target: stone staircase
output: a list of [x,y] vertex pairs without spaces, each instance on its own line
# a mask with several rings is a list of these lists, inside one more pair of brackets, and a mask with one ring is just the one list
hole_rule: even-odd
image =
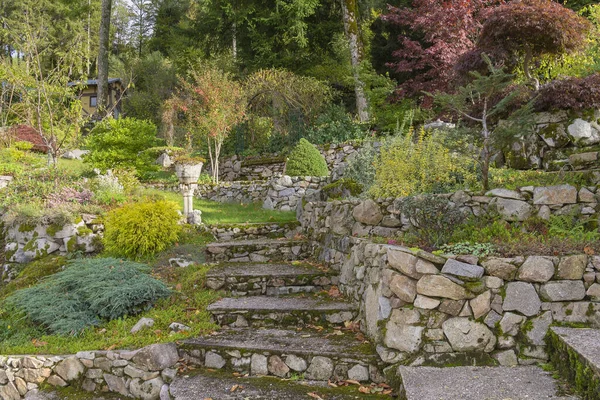
[[[223,329],[212,335],[189,340],[180,345],[180,352],[188,363],[208,369],[257,377],[269,376],[303,381],[332,382],[351,380],[366,383],[384,381],[379,369],[378,356],[352,323],[358,316],[358,306],[337,297],[333,298],[327,293],[338,281],[337,274],[325,268],[307,263],[310,247],[306,240],[274,239],[221,242],[209,244],[206,251],[207,260],[218,263],[207,273],[206,284],[210,289],[226,291],[229,297],[222,298],[208,307],[215,321]],[[276,390],[274,397],[256,397],[261,398],[307,398],[288,395]],[[207,381],[206,374],[202,373],[194,382]],[[238,397],[222,394],[219,398],[249,398],[242,396]],[[203,393],[196,398],[210,398],[210,392]],[[330,398],[358,398],[338,395]]]
[[[202,367],[199,374],[179,378],[173,385],[172,393],[176,399],[208,398],[231,399],[286,399],[323,398],[331,399],[372,398],[370,394],[361,394],[357,390],[328,393],[309,391],[335,382],[356,381],[366,386],[393,380],[398,397],[405,400],[435,400],[600,399],[600,395],[578,397],[564,392],[563,387],[550,373],[537,366],[502,367],[498,366],[456,366],[439,368],[427,366],[386,367],[384,375],[382,361],[373,348],[349,322],[358,320],[358,309],[354,303],[328,296],[327,291],[339,283],[337,273],[309,263],[310,245],[302,240],[280,239],[216,242],[207,246],[207,259],[217,264],[206,274],[206,285],[212,289],[226,291],[228,296],[210,305],[208,309],[222,329],[213,335],[187,340],[180,345],[180,352],[187,363]],[[575,376],[564,376],[578,382],[583,378],[594,383],[585,385],[584,390],[598,390],[600,366],[600,344],[588,348],[598,356],[598,365],[591,363],[594,354],[583,353],[581,366],[570,364],[566,369],[581,372]],[[554,328],[550,341],[556,344],[551,351],[563,360],[572,360],[574,352],[575,333],[566,334],[563,328]],[[593,337],[596,344],[600,342],[600,333]],[[317,386],[304,385],[319,382]]]

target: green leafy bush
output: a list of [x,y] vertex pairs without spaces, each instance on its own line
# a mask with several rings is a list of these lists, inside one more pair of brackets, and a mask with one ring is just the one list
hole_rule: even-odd
[[351,197],[355,197],[360,195],[362,191],[362,186],[350,179],[344,178],[337,181],[327,185],[322,188],[322,192],[327,198],[332,199],[337,199]]
[[103,171],[116,168],[134,168],[141,174],[147,171],[155,170],[154,159],[144,150],[160,145],[160,140],[156,138],[157,132],[156,126],[152,122],[139,120],[131,118],[125,118],[117,120],[110,119],[101,123],[95,127],[86,141],[86,146],[91,152],[84,156],[84,161],[92,166]]
[[291,152],[286,165],[286,174],[292,176],[327,176],[329,173],[326,161],[317,148],[305,139],[300,139],[299,143],[296,146]]
[[404,198],[401,205],[401,212],[409,218],[413,226],[416,236],[427,246],[437,247],[448,242],[454,231],[455,227],[463,223],[466,219],[466,215],[445,197],[438,195],[423,195]]
[[304,134],[304,138],[314,144],[340,143],[352,140],[363,139],[367,136],[368,132],[367,127],[353,120],[342,105],[330,105],[323,114],[319,115],[314,123]]
[[164,283],[149,276],[150,266],[111,258],[72,260],[65,269],[33,287],[17,291],[7,299],[8,304],[23,312],[34,322],[41,324],[54,333],[66,335],[79,333],[88,326],[98,325],[100,322],[137,314],[149,308],[159,299],[169,296],[170,292]]
[[108,213],[105,220],[105,229],[104,242],[106,251],[110,253],[137,259],[150,256],[165,249],[177,240],[181,227],[178,223],[180,219],[177,203],[167,201],[155,201],[130,204],[114,210]]

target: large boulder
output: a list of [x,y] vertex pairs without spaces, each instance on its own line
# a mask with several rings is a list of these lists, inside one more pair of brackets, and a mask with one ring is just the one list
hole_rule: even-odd
[[77,358],[73,357],[69,357],[56,365],[54,372],[60,376],[64,381],[68,382],[79,379],[79,378],[85,371],[85,367]]
[[490,352],[494,350],[496,343],[496,338],[490,329],[483,324],[469,319],[465,317],[450,318],[442,324],[443,333],[447,338],[453,350],[458,352],[479,351]]
[[524,221],[531,217],[533,213],[533,208],[528,203],[524,201],[511,199],[501,198],[497,198],[495,202],[496,209],[502,218],[507,221]]
[[577,189],[570,185],[565,184],[565,185],[552,186],[548,187],[535,187],[534,192],[533,201],[535,205],[551,205],[574,204],[577,202]]
[[541,306],[541,302],[532,283],[520,282],[511,282],[506,285],[506,295],[503,304],[503,309],[506,311],[517,311],[527,316],[533,316],[539,313]]
[[355,220],[364,224],[369,225],[377,225],[383,219],[383,215],[379,206],[376,202],[370,199],[367,199],[356,206],[353,210],[352,214]]
[[426,296],[447,298],[455,300],[460,300],[468,298],[470,296],[464,288],[444,276],[438,275],[424,275],[417,283],[417,293]]
[[549,281],[552,277],[554,275],[555,269],[553,261],[549,257],[533,256],[529,256],[518,270],[517,279],[521,281],[543,283]]
[[168,343],[164,344],[156,344],[148,346],[138,351],[133,358],[133,362],[138,365],[146,368],[151,371],[159,371],[171,367],[176,364],[179,359],[178,351],[176,345],[173,343]]
[[583,281],[567,280],[563,280],[561,281],[551,281],[541,286],[540,290],[540,294],[545,301],[557,302],[568,301],[576,301],[584,299],[586,291]]

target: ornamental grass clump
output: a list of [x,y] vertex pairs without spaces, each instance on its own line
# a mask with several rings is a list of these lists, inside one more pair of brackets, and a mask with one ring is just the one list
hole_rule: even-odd
[[305,139],[302,138],[290,154],[286,164],[286,169],[285,173],[290,176],[315,176],[320,177],[329,175],[327,164],[324,157],[315,146]]
[[179,223],[180,218],[177,203],[161,200],[157,201],[129,204],[108,213],[105,220],[105,231],[104,240],[105,250],[109,253],[138,260],[147,257],[164,250],[169,246],[175,243],[181,230]]
[[170,291],[165,284],[149,275],[150,267],[143,264],[111,258],[72,260],[64,270],[53,275],[35,286],[17,291],[7,299],[7,304],[24,313],[32,321],[42,325],[53,333],[64,335],[76,335],[87,327],[98,325],[103,322],[137,314],[150,308],[157,300],[170,296]]

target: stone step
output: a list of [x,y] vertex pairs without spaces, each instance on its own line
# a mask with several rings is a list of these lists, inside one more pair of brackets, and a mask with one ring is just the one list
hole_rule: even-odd
[[399,399],[404,400],[522,400],[528,399],[535,400],[547,399],[562,400],[571,400],[580,399],[578,397],[561,394],[561,389],[549,373],[536,366],[510,367],[452,367],[446,368],[424,367],[406,367],[402,366],[397,369],[402,382]]
[[295,382],[288,380],[284,381],[273,377],[235,377],[228,373],[203,370],[197,373],[176,378],[170,388],[171,394],[175,400],[200,400],[204,399],[227,400],[255,399],[270,400],[287,400],[312,399],[343,400],[364,399],[384,400],[388,397],[378,395],[366,395],[360,392],[358,386],[339,388],[328,387],[326,383],[318,382]]
[[307,259],[310,255],[310,247],[308,242],[304,240],[280,239],[257,239],[255,240],[232,241],[226,242],[216,242],[208,244],[206,248],[206,262],[255,262],[256,263],[290,261]]
[[338,279],[333,272],[303,263],[285,264],[277,263],[259,264],[234,263],[236,264],[221,264],[211,269],[206,276],[206,286],[214,290],[227,290],[234,296],[281,295],[287,294],[317,292],[323,290],[328,290],[332,284],[337,284]]
[[263,239],[288,238],[293,237],[300,224],[297,220],[292,222],[251,223],[239,224],[214,224],[207,227],[218,242],[233,241]]
[[547,337],[548,349],[550,360],[555,369],[572,385],[575,390],[585,398],[594,399],[600,398],[600,330],[588,328],[551,327]]
[[341,301],[325,300],[313,297],[308,298],[298,297],[285,297],[251,296],[252,297],[224,298],[208,306],[207,310],[211,313],[218,324],[222,326],[237,327],[244,327],[248,326],[257,327],[294,327],[310,325],[337,326],[343,326],[344,322],[354,320],[359,312],[355,305]]
[[236,328],[221,331],[217,334],[184,341],[180,345],[180,355],[191,364],[218,370],[234,371],[252,376],[261,375],[273,375],[281,378],[302,377],[308,380],[320,381],[353,379],[359,381],[382,381],[377,364],[378,359],[373,353],[370,345],[358,341],[353,333],[346,332],[341,335],[328,334],[309,329],[299,330]]

